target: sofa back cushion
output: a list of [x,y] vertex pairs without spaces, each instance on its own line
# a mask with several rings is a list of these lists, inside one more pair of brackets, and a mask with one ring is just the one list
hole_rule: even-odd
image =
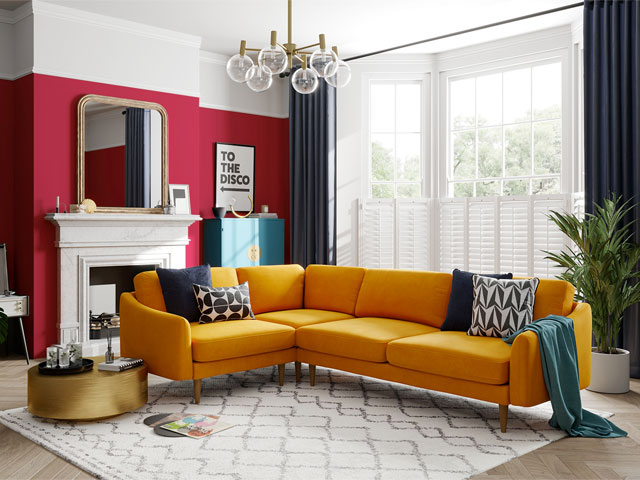
[[252,308],[255,315],[272,311],[298,309],[303,308],[304,270],[300,265],[275,265],[271,266],[244,267],[236,269],[239,282],[243,283],[248,281]]
[[552,279],[540,279],[540,281],[535,296],[535,300],[533,316],[534,321],[545,317],[551,314],[565,316],[569,315],[573,308],[573,303],[575,290],[572,284],[562,280]]
[[321,265],[309,265],[305,270],[304,293],[304,307],[310,309],[327,310],[354,315],[359,292],[365,272],[365,268]]
[[[136,299],[141,303],[150,308],[161,311],[166,312],[166,308],[159,279],[155,270],[138,273],[134,278],[134,284]],[[211,267],[211,278],[213,287],[228,287],[235,286],[239,284],[235,269],[226,267]]]
[[449,273],[417,271],[375,269],[368,269],[365,274],[357,301],[355,313],[356,317],[381,317],[406,320],[429,325],[437,328],[441,327],[446,315],[453,276]]

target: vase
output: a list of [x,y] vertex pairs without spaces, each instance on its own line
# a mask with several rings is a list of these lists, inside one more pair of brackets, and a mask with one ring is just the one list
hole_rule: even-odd
[[630,352],[626,350],[618,348],[616,354],[611,354],[598,352],[596,347],[592,348],[591,382],[587,389],[591,391],[602,393],[625,393],[629,391],[630,387]]

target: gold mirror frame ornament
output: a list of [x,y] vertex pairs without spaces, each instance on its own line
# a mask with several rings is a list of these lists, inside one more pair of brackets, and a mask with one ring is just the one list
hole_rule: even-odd
[[[169,201],[168,162],[168,116],[164,107],[157,103],[90,94],[84,96],[79,100],[77,110],[78,114],[77,127],[77,204],[82,203],[85,199],[85,134],[86,106],[89,101],[126,107],[133,107],[154,110],[160,114],[162,122],[161,137],[161,154],[162,206],[167,205]],[[143,213],[164,214],[163,208],[117,207],[97,206],[95,213]]]

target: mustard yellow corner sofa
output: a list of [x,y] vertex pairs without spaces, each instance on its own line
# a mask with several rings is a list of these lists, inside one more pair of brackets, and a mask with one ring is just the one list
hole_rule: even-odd
[[[498,338],[468,336],[465,332],[441,331],[448,305],[453,275],[446,273],[312,265],[304,269],[296,264],[238,268],[211,268],[213,287],[232,286],[248,281],[252,306],[256,319],[203,324],[189,323],[185,318],[167,313],[156,272],[143,272],[134,278],[135,292],[122,294],[120,302],[122,355],[143,358],[151,373],[175,380],[193,380],[195,402],[199,403],[202,378],[274,365],[279,365],[279,381],[283,384],[285,363],[295,362],[296,382],[300,381],[301,362],[309,364],[310,384],[315,385],[315,369],[317,365],[418,387],[450,393],[499,404],[501,430],[506,431],[508,405],[533,406],[549,400],[544,382],[537,336],[532,331],[519,335],[511,347]],[[541,279],[535,298],[534,320],[553,314],[568,316],[574,320],[581,389],[589,386],[591,365],[591,310],[587,303],[573,303],[574,287],[565,281]]]

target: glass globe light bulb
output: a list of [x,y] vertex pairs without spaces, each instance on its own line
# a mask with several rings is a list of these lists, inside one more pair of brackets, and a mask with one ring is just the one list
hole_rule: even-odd
[[229,59],[226,66],[227,73],[232,80],[239,83],[243,83],[247,81],[247,72],[254,66],[252,59],[247,55],[236,54]]
[[260,51],[258,57],[258,64],[268,67],[273,74],[278,74],[283,72],[287,68],[288,62],[288,58],[284,49],[278,45],[273,46],[268,46]]
[[[327,65],[334,63],[338,60],[338,56],[336,55],[334,51],[327,49],[318,49],[311,55],[309,64],[319,77],[326,77],[326,69]],[[330,74],[334,73],[330,70]]]
[[267,90],[271,86],[272,82],[272,72],[268,67],[264,66],[259,67],[258,65],[254,65],[248,70],[246,74],[247,82],[248,87],[252,90],[256,92],[261,92]]
[[[351,78],[351,70],[348,64],[338,58],[337,62],[333,62],[327,65],[325,71],[325,79],[328,84],[338,88],[346,86],[349,82]],[[330,74],[328,72],[334,72]]]
[[318,86],[318,77],[315,71],[309,68],[305,69],[299,68],[292,76],[291,82],[293,87],[298,93],[305,94],[309,94],[315,91]]

